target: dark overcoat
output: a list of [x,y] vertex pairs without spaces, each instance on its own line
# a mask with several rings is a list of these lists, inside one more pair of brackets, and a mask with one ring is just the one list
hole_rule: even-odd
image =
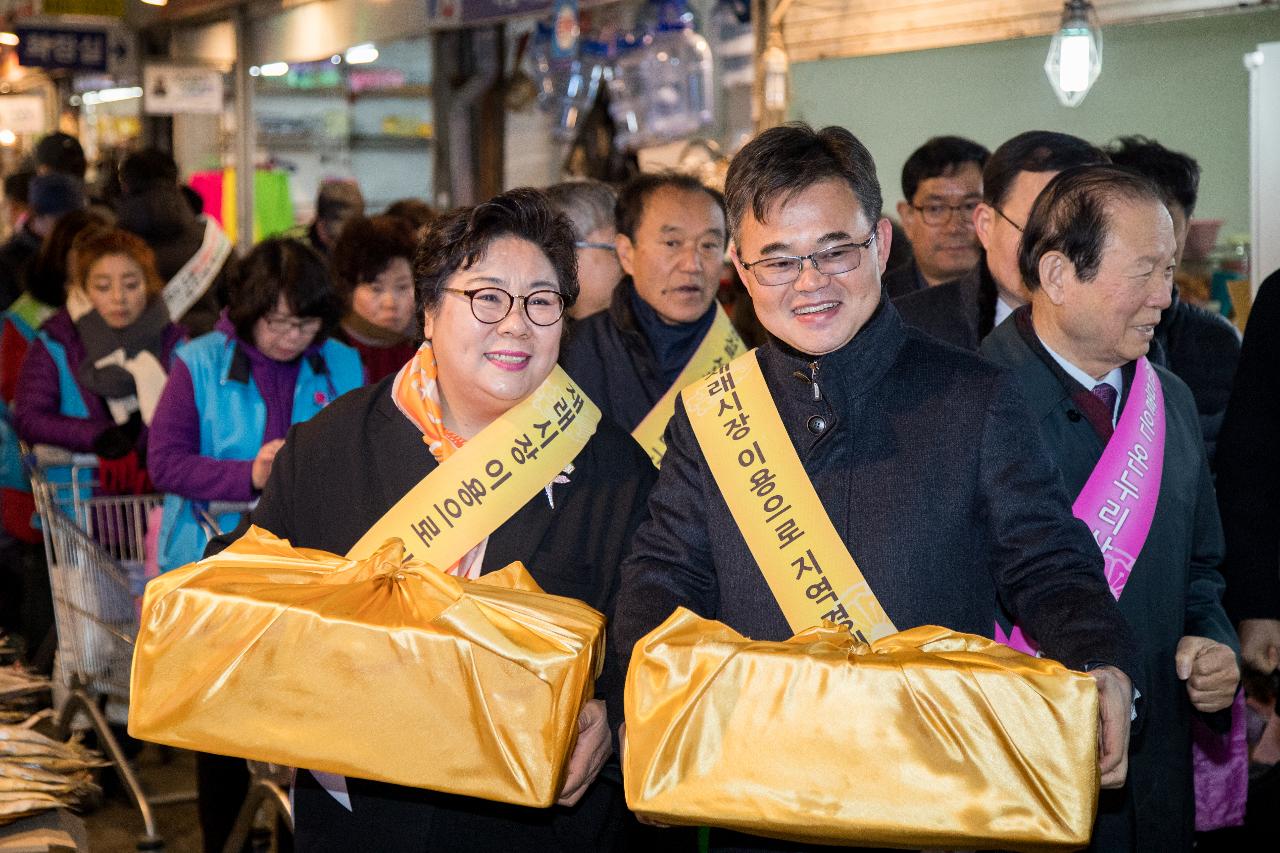
[[[344,395],[311,420],[293,427],[276,459],[263,498],[240,531],[212,541],[210,552],[226,546],[251,522],[299,546],[344,554],[389,508],[437,466],[420,433],[397,408],[389,393],[394,376]],[[601,838],[621,816],[617,784],[599,780],[577,807],[537,810],[353,779],[347,781],[353,808],[350,813],[316,785],[310,774],[300,772],[296,800],[298,849],[404,851],[492,850],[501,853],[525,850],[596,850],[606,846]],[[541,491],[490,536],[482,562],[482,574],[521,560],[546,593],[577,598],[610,616],[618,588],[618,568],[642,513],[656,471],[636,442],[606,418],[575,460],[569,483],[553,485],[554,509]],[[606,695],[615,672],[608,668],[597,686],[597,695]]]
[[[998,599],[1016,613],[1049,654],[1078,670],[1089,664],[1116,664],[1142,684],[1131,637],[1103,578],[1101,557],[1086,526],[1072,518],[1068,498],[1011,375],[980,358],[905,327],[893,305],[886,301],[847,346],[817,359],[821,399],[815,401],[808,377],[811,358],[771,340],[758,351],[761,367],[786,429],[824,507],[892,621],[900,630],[929,623],[991,637]],[[682,605],[756,639],[781,640],[793,634],[723,499],[680,403],[666,433],[667,454],[624,572],[611,640],[625,667],[636,641]],[[764,850],[802,848],[727,833],[714,836],[719,849]]]
[[[1147,678],[1141,699],[1145,722],[1131,740],[1128,782],[1122,792],[1104,792],[1092,848],[1101,851],[1189,851],[1194,825],[1190,727],[1193,712],[1184,683],[1177,678],[1173,656],[1183,635],[1205,636],[1239,649],[1234,632],[1221,604],[1224,582],[1218,569],[1223,553],[1222,530],[1194,400],[1186,384],[1158,365],[1166,418],[1166,442],[1158,504],[1151,530],[1118,604],[1139,645]],[[1072,499],[1081,491],[1106,446],[1071,395],[1085,390],[1064,374],[1035,338],[1029,323],[1016,313],[985,340],[981,354],[1013,371],[1026,398],[1029,412],[1058,466]],[[1124,368],[1124,402],[1133,384],[1134,362]]]

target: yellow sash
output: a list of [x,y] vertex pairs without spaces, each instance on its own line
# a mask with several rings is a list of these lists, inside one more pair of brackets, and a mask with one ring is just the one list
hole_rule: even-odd
[[744,350],[744,344],[734,328],[722,306],[717,303],[714,320],[697,349],[670,389],[663,395],[632,433],[632,437],[639,443],[649,455],[655,466],[659,468],[666,448],[663,438],[664,431],[674,411],[676,398],[682,389],[727,363]]
[[684,400],[695,435],[734,519],[793,631],[798,633],[827,621],[845,626],[867,643],[896,631],[827,514],[791,442],[752,350],[709,375],[706,382],[684,389]]
[[574,384],[559,366],[530,396],[481,431],[412,488],[368,530],[346,555],[352,559],[365,559],[389,539],[398,537],[413,556],[440,567],[450,567],[542,490],[576,458],[595,431],[601,416],[599,410]]

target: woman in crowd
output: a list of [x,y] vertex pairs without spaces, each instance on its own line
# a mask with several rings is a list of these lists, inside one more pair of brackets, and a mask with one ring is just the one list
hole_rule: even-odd
[[139,493],[149,490],[145,469],[146,427],[162,388],[174,348],[185,337],[182,328],[171,322],[160,294],[164,284],[155,271],[153,253],[140,238],[117,228],[87,228],[74,239],[71,252],[72,288],[80,292],[91,308],[76,319],[63,307],[45,320],[20,370],[14,402],[14,425],[20,437],[30,443],[53,445],[77,452],[92,452],[98,456],[102,490],[116,494]]
[[[277,239],[260,242],[231,272],[229,307],[212,331],[179,348],[152,427],[149,446],[151,473],[158,490],[166,493],[159,542],[159,567],[164,572],[201,558],[208,539],[195,513],[212,502],[249,504],[261,492],[290,425],[309,419],[338,396],[362,385],[362,370],[356,352],[329,337],[340,313],[325,262],[314,250],[298,240]],[[221,850],[247,790],[248,776],[243,760],[197,754],[200,819],[207,851]],[[216,519],[225,530],[234,527],[239,517],[231,512]]]
[[339,294],[344,301],[346,311],[336,336],[358,350],[369,382],[375,383],[399,370],[414,353],[416,332],[413,328],[414,291],[411,261],[416,243],[413,226],[408,220],[386,215],[369,218],[354,218],[344,227],[334,247],[331,263]]
[[0,317],[0,526],[12,541],[0,557],[19,580],[19,584],[0,592],[0,611],[17,614],[2,621],[25,641],[28,662],[39,671],[47,671],[51,665],[54,644],[52,602],[41,532],[34,526],[35,506],[28,477],[22,463],[16,433],[12,428],[10,412],[18,385],[18,374],[37,329],[65,303],[69,278],[67,266],[73,239],[86,228],[107,226],[108,222],[100,213],[77,209],[61,217],[24,273],[24,291]]
[[[514,190],[475,207],[450,213],[432,226],[419,248],[415,264],[416,304],[426,342],[398,374],[345,397],[319,417],[295,430],[279,457],[252,522],[297,545],[345,554],[389,508],[454,452],[542,386],[555,371],[565,312],[578,295],[572,229],[535,190]],[[618,783],[596,776],[611,748],[602,702],[592,700],[579,718],[580,731],[559,805],[548,809],[522,808],[429,791],[299,771],[294,792],[297,850],[405,850],[594,851],[611,849],[624,807]],[[577,598],[609,614],[618,583],[618,570],[656,472],[630,436],[605,419],[565,469],[448,570],[471,578],[520,560],[546,592]],[[602,697],[612,674],[607,668],[596,693]]]

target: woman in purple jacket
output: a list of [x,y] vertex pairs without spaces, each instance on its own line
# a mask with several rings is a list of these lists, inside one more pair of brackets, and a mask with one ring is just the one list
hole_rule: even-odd
[[186,336],[181,327],[171,322],[161,294],[163,283],[155,269],[153,251],[139,238],[121,229],[105,228],[85,231],[72,243],[71,285],[85,295],[92,309],[75,319],[64,307],[44,322],[21,367],[13,408],[14,425],[20,437],[31,444],[46,444],[99,456],[102,487],[106,492],[138,494],[150,490],[145,470],[146,428],[158,400],[175,346]]

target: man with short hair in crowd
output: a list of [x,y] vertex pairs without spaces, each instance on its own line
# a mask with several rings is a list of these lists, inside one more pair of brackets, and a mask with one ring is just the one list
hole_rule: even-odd
[[305,239],[327,260],[330,256],[343,227],[351,219],[364,216],[365,202],[358,183],[353,180],[328,180],[321,183],[317,194],[315,216],[309,226],[297,228],[298,234],[291,231],[289,235]]
[[952,281],[970,272],[978,263],[980,246],[974,232],[973,212],[982,200],[982,171],[991,153],[986,148],[973,141],[957,136],[941,136],[930,139],[910,156],[904,165],[901,179],[903,199],[897,206],[899,220],[910,242],[912,257],[905,263],[888,271],[882,281],[890,299]]
[[611,302],[614,290],[624,274],[618,260],[614,216],[617,194],[610,186],[600,181],[585,180],[565,182],[551,186],[545,192],[553,207],[568,217],[574,229],[580,291],[578,299],[567,313],[572,319],[579,320],[607,309]]
[[895,303],[906,322],[942,340],[975,351],[983,339],[1016,308],[1030,301],[1018,271],[1017,252],[1026,218],[1039,192],[1057,173],[1072,166],[1106,163],[1106,155],[1092,144],[1071,135],[1047,131],[1031,131],[1019,135],[1002,144],[989,158],[983,171],[983,200],[974,211],[974,228],[983,249],[978,263],[970,274],[950,283],[905,295]]
[[22,225],[0,248],[0,310],[7,309],[24,290],[23,274],[30,261],[35,257],[44,239],[64,214],[85,207],[86,201],[83,185],[79,180],[64,173],[47,172],[31,179],[28,191],[28,214]]
[[34,157],[37,175],[45,175],[55,173],[64,174],[83,182],[87,171],[87,163],[83,148],[75,137],[62,132],[55,132],[45,136],[38,142],[34,152]]
[[[625,276],[615,290],[608,308],[579,322],[564,347],[560,363],[604,413],[629,431],[635,431],[672,389],[698,353],[718,320],[732,333],[727,317],[715,301],[724,261],[727,232],[723,197],[691,176],[673,173],[639,175],[620,190],[615,210],[617,257]],[[668,409],[655,428],[659,436],[670,414]],[[649,452],[649,442],[637,437]]]
[[[732,448],[714,443],[721,434],[715,405],[707,406],[718,427],[696,434],[689,408],[679,401],[667,430],[668,446],[662,469],[623,570],[609,645],[625,671],[636,642],[682,606],[759,641],[783,641],[799,631],[792,617],[799,596],[775,596],[774,589],[795,587],[796,575],[779,522],[737,517],[712,458],[759,463],[748,442],[771,445],[773,471],[794,453],[802,477],[780,487],[789,497],[811,490],[826,520],[807,513],[799,522],[810,531],[829,524],[846,554],[823,550],[827,576],[854,560],[865,582],[855,604],[845,577],[830,581],[840,589],[802,615],[836,621],[867,610],[872,595],[897,630],[932,624],[991,637],[997,600],[1010,603],[1050,655],[1099,679],[1102,720],[1099,761],[1104,786],[1123,783],[1137,650],[1102,576],[1102,558],[1084,525],[1072,520],[1067,496],[1011,375],[976,356],[957,351],[904,324],[880,286],[891,237],[872,158],[866,147],[844,128],[789,125],[768,130],[742,148],[730,165],[725,186],[736,264],[770,340],[733,364],[748,366],[734,386],[745,393],[750,380],[786,429],[779,437],[761,430]],[[810,848],[714,831],[712,849],[789,850]],[[775,417],[756,409],[748,431]]]
[[[1195,399],[1210,465],[1214,463],[1217,438],[1223,422],[1241,350],[1240,334],[1224,316],[1181,300],[1175,279],[1170,306],[1163,311],[1152,348],[1151,358],[1155,363],[1164,365],[1187,384]],[[1181,264],[1189,223],[1197,202],[1200,168],[1197,162],[1187,154],[1170,150],[1159,143],[1141,136],[1129,136],[1117,139],[1106,148],[1113,163],[1139,172],[1156,184],[1172,219],[1177,247],[1176,262]]]
[[1196,807],[1191,756],[1192,716],[1222,712],[1231,705],[1239,682],[1238,641],[1222,605],[1223,533],[1193,397],[1184,382],[1146,359],[1162,311],[1168,308],[1177,249],[1173,223],[1159,188],[1141,175],[1111,165],[1066,169],[1045,187],[1029,214],[1018,259],[1021,278],[1032,297],[982,343],[982,355],[1014,372],[1030,413],[1074,500],[1073,512],[1091,528],[1112,590],[1136,640],[1146,674],[1144,730],[1131,742],[1129,784],[1102,796],[1091,849],[1102,851],[1190,851]]

